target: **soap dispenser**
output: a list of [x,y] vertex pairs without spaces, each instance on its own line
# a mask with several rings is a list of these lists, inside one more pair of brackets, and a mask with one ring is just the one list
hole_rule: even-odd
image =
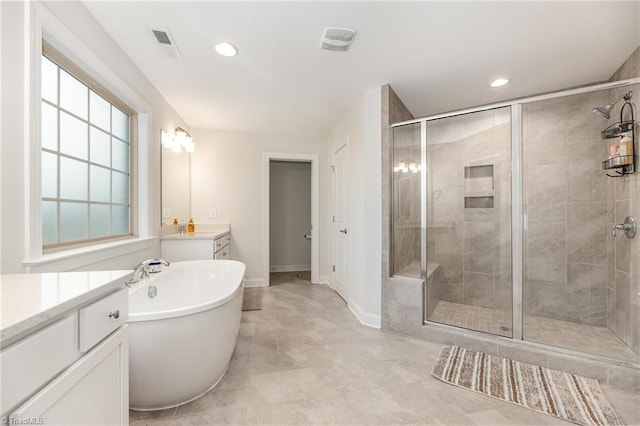
[[187,228],[188,233],[191,234],[195,232],[195,225],[193,219],[194,218],[190,218]]

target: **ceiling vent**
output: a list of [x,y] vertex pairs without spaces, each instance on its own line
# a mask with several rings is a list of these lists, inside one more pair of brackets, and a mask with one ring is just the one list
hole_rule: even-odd
[[182,59],[181,55],[177,48],[174,38],[168,30],[157,28],[150,28],[151,33],[155,42],[160,49],[164,54],[166,56],[172,59]]
[[355,30],[344,28],[328,27],[323,30],[320,42],[320,48],[333,51],[345,51],[349,49],[357,33]]

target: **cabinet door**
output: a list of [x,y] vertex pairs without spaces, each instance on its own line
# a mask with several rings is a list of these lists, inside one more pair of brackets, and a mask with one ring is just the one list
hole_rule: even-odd
[[230,245],[227,245],[217,251],[214,256],[214,259],[219,260],[225,260],[229,259],[230,247]]
[[[33,422],[41,419],[43,425],[128,425],[128,351],[126,326],[123,326],[71,366],[53,381],[15,410],[9,417],[17,419],[29,418]],[[15,420],[17,425],[21,420]]]
[[209,260],[213,258],[214,252],[214,240],[196,239],[191,240],[161,240],[162,256],[163,258],[171,262],[194,260]]

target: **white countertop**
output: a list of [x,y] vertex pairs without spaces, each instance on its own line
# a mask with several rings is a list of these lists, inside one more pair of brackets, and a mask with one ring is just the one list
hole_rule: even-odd
[[103,271],[0,275],[0,338],[3,342],[16,336],[52,318],[122,286],[132,273],[132,270],[117,270],[113,271]]
[[196,224],[196,231],[193,233],[188,233],[180,234],[178,231],[179,227],[173,225],[163,226],[163,230],[160,239],[163,240],[173,240],[178,239],[182,240],[199,239],[215,239],[230,232],[230,226],[222,224]]

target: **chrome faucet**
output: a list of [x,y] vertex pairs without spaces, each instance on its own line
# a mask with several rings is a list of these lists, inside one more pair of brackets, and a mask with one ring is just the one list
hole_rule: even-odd
[[142,279],[149,278],[149,273],[148,268],[150,264],[156,263],[160,263],[166,266],[170,266],[170,262],[163,259],[153,258],[141,262],[134,267],[134,272],[132,278],[125,283],[128,287],[134,284],[138,283]]

